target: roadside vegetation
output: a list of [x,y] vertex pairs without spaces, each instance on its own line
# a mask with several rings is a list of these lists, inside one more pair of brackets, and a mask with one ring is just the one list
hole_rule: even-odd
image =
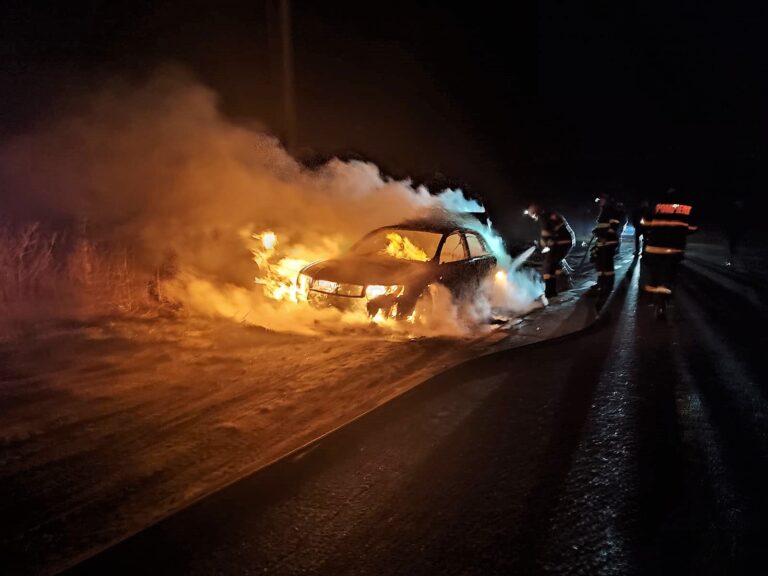
[[113,246],[90,236],[84,223],[78,231],[56,231],[37,222],[19,225],[0,224],[0,308],[5,318],[14,321],[57,317],[62,318],[105,315],[144,315],[178,307],[165,295],[164,284],[174,273],[172,266],[167,264],[149,272],[139,270],[130,249]]

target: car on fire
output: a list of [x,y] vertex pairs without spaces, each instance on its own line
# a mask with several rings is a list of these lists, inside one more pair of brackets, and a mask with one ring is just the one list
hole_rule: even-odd
[[299,288],[305,293],[310,304],[320,307],[329,306],[344,310],[364,310],[372,317],[382,314],[386,317],[411,320],[418,304],[430,300],[438,286],[446,287],[454,299],[471,296],[485,277],[491,274],[496,264],[496,259],[481,234],[457,222],[445,221],[417,220],[373,230],[356,243],[347,254],[339,258],[312,263],[301,270],[298,279]]

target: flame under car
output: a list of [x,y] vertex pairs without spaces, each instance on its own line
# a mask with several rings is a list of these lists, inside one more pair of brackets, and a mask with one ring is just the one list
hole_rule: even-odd
[[444,285],[455,299],[471,296],[483,280],[495,267],[496,261],[482,236],[473,230],[451,222],[412,221],[408,223],[376,229],[358,241],[344,257],[309,264],[300,271],[298,281],[300,289],[306,292],[308,302],[318,307],[330,306],[343,310],[365,310],[370,317],[381,316],[400,319],[412,319],[418,302],[427,297],[430,287]]

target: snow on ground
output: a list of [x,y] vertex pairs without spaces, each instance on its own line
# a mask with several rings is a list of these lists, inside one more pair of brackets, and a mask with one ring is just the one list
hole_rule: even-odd
[[31,546],[47,566],[118,539],[359,415],[447,366],[465,358],[469,351],[457,341],[388,341],[361,335],[343,338],[313,338],[283,335],[224,322],[157,320],[146,321],[117,320],[78,325],[49,324],[22,335],[0,347],[0,442],[0,485],[2,517],[18,519],[12,524],[2,523],[0,538],[10,550],[16,543]]
[[14,521],[0,523],[0,573],[45,573],[65,567],[179,509],[370,410],[450,366],[477,355],[538,340],[581,327],[593,317],[578,311],[580,289],[560,297],[558,303],[474,339],[394,338],[370,328],[341,335],[316,337],[282,334],[225,321],[161,318],[108,318],[97,321],[35,323],[0,344],[0,516]]

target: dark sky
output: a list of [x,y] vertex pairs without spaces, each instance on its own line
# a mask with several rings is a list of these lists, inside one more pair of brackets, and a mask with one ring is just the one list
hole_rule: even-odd
[[[714,3],[703,0],[684,2],[571,2],[507,3],[503,11],[489,3],[403,2],[293,1],[293,14],[298,122],[297,154],[308,161],[339,153],[372,158],[389,173],[431,183],[459,185],[483,197],[495,212],[511,211],[533,197],[560,204],[587,201],[599,190],[613,191],[627,198],[657,193],[673,183],[711,209],[723,199],[740,193],[757,204],[766,186],[768,78],[765,37],[768,11],[759,4]],[[197,2],[17,2],[5,2],[0,26],[0,129],[18,130],[47,111],[61,89],[114,73],[143,74],[167,60],[182,63],[221,94],[224,111],[235,118],[259,118],[277,133],[282,133],[276,0]]]

